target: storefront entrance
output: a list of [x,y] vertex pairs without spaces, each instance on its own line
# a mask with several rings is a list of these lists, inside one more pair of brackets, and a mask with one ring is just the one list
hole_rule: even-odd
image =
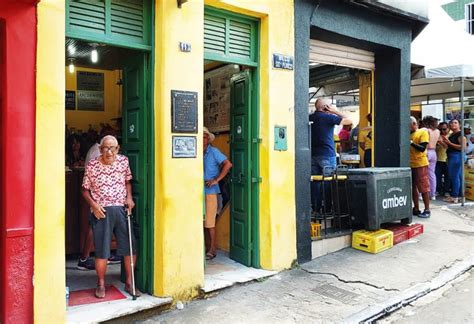
[[[66,90],[68,95],[66,105],[66,162],[66,245],[67,261],[66,282],[72,297],[81,291],[95,287],[96,273],[89,264],[93,264],[93,244],[90,239],[89,208],[81,195],[81,188],[87,151],[105,135],[113,135],[119,140],[120,153],[128,157],[133,176],[132,182],[134,199],[136,205],[133,211],[133,228],[137,241],[137,261],[135,275],[137,287],[143,292],[151,292],[153,268],[152,239],[153,218],[149,201],[152,174],[148,167],[150,163],[151,147],[150,143],[151,115],[150,99],[148,95],[151,77],[145,72],[151,70],[149,54],[145,52],[102,44],[101,45],[69,38],[66,42]],[[123,274],[120,257],[109,259],[106,283],[119,290],[123,290]],[[91,60],[91,54],[95,49],[97,57]],[[88,265],[77,259],[86,260],[89,256]],[[116,247],[113,242],[111,251],[113,255]],[[80,149],[76,148],[79,141]],[[71,297],[74,306],[75,301]]]
[[[258,21],[224,11],[206,8],[205,13],[205,35],[204,43],[205,51],[204,74],[204,125],[212,132],[216,134],[216,140],[213,144],[229,158],[233,165],[227,180],[221,183],[224,204],[216,223],[217,246],[222,252],[217,255],[227,257],[245,266],[259,268],[258,211],[259,158],[258,121],[258,80],[257,45]],[[206,285],[208,281],[208,273],[214,273],[216,261],[209,261],[206,267]],[[233,266],[227,263],[227,268]]]

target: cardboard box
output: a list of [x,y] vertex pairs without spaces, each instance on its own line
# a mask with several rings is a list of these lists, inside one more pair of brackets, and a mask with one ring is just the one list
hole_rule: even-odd
[[390,248],[393,246],[393,232],[387,230],[382,229],[374,231],[361,230],[353,232],[352,237],[352,247],[356,249],[375,254],[381,252]]

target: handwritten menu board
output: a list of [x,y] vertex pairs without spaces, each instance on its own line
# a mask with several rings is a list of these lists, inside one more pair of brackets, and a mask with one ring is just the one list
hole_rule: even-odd
[[172,133],[198,133],[198,93],[196,92],[173,90],[171,90],[171,97],[172,119]]

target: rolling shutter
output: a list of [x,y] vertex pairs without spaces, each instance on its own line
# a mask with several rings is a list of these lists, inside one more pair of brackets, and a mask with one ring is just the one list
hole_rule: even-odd
[[375,69],[375,60],[373,52],[363,50],[341,45],[310,39],[310,49],[309,58],[310,62],[341,66],[366,70],[371,70]]
[[146,45],[150,44],[149,30],[151,21],[150,17],[151,7],[149,0],[67,0],[67,4],[66,29],[68,37],[87,39],[107,43],[132,43]]
[[230,14],[230,16],[220,11],[216,12],[212,10],[206,10],[204,17],[204,47],[206,59],[223,60],[234,60],[242,62],[257,62],[256,48],[257,24],[255,20],[248,19]]

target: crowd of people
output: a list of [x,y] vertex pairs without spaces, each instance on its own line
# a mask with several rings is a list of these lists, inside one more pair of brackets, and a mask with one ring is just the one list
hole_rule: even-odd
[[[436,200],[436,196],[443,196],[445,202],[454,203],[458,203],[462,192],[461,184],[462,182],[462,168],[464,163],[462,160],[462,150],[463,146],[467,148],[466,152],[469,154],[469,147],[471,147],[474,140],[471,135],[469,125],[465,124],[465,136],[462,138],[461,124],[456,118],[448,122],[439,122],[434,116],[426,116],[418,122],[415,117],[411,117],[410,130],[411,134],[410,141],[410,165],[412,169],[412,187],[414,208],[412,214],[421,217],[430,217],[430,210],[429,208],[430,200]],[[421,195],[425,208],[422,213],[419,208],[419,195]]]

